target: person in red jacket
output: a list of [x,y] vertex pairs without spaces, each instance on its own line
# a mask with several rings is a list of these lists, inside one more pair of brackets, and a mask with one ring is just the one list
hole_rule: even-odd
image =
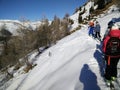
[[[104,55],[104,57],[106,61],[106,65],[105,72],[104,76],[107,81],[107,82],[111,82],[111,80],[115,80],[117,77],[117,65],[119,61],[120,57],[120,32],[119,28],[115,28],[115,25],[113,28],[112,27],[108,33],[108,35],[106,35],[103,41],[103,44],[102,48]],[[112,42],[113,42],[111,38],[116,38],[114,39],[118,38],[118,41],[115,42],[115,39],[114,41],[116,45],[117,49],[116,48],[117,51],[116,52],[114,51],[111,52],[110,50],[114,50],[115,49],[111,49],[112,45],[113,45]],[[111,45],[108,45],[109,44]]]

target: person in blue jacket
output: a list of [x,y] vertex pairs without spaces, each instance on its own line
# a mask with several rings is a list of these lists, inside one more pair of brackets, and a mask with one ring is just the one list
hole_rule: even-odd
[[90,22],[89,25],[88,30],[90,31],[88,32],[89,36],[95,37],[94,36],[94,22]]

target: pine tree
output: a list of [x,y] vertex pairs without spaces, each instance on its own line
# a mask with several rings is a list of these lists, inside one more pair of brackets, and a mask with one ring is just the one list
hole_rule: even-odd
[[98,9],[103,9],[105,6],[105,0],[98,0],[97,5],[98,3]]
[[92,13],[94,11],[94,7],[91,7],[90,9],[90,13]]
[[82,22],[82,18],[81,14],[79,14],[78,21],[80,24]]
[[116,3],[119,9],[120,9],[120,0],[115,0]]

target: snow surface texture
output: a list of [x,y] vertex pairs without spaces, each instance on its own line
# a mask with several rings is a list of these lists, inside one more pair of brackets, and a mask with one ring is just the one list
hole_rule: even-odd
[[[21,74],[17,73],[18,74],[14,76],[14,78],[7,82],[5,85],[8,86],[10,86],[6,88],[4,85],[2,89],[3,90],[4,90],[4,88],[7,90],[108,90],[104,81],[103,76],[102,78],[104,66],[103,61],[101,49],[101,43],[88,36],[88,26],[86,25],[84,25],[81,29],[70,35],[57,42],[57,44],[51,47],[41,54],[41,55],[37,57],[35,63],[38,65],[32,69],[32,70],[25,74]],[[120,15],[120,13],[116,11],[112,12],[107,13],[109,14],[99,16],[97,17],[97,21],[100,23],[101,27],[101,35],[103,36],[107,28],[107,25],[109,21],[113,18],[118,18]],[[77,20],[78,14],[75,14],[72,16],[71,17],[75,22],[72,27],[74,28],[78,26],[78,24]],[[35,56],[34,54],[31,56]],[[117,75],[120,76],[120,74]],[[1,90],[1,86],[0,88]]]
[[[92,38],[88,36],[88,33],[87,26],[84,26],[78,31],[69,36],[66,37],[58,42],[58,43],[47,50],[38,57],[36,61],[37,65],[35,68],[28,73],[17,76],[12,80],[11,85],[6,89],[9,90],[105,90],[109,89],[107,88],[103,79],[102,74],[104,64],[103,64],[101,48],[101,43],[97,42]],[[117,17],[116,18],[120,16],[120,13],[116,12],[104,16],[97,19],[99,21],[102,28],[102,30],[101,32],[103,36],[105,32],[107,27],[107,23],[111,20],[111,18]],[[49,54],[49,53],[51,53],[50,57]]]
[[[100,48],[96,49],[96,45],[98,48],[99,44],[97,42],[87,35],[87,27],[86,27],[82,30],[78,31],[67,37],[58,42],[56,45],[50,48],[46,51],[39,57],[37,58],[37,62],[35,63],[39,64],[31,71],[25,77],[17,86],[16,83],[19,79],[14,82],[8,89],[9,90],[13,89],[13,85],[14,87],[14,89],[27,90],[70,90],[82,90],[86,88],[88,88],[91,90],[100,90],[97,88],[101,88],[98,86],[103,85],[104,87],[104,83],[100,73],[99,66],[100,68],[99,63],[96,59],[97,58],[102,61],[101,55],[100,57],[96,57],[99,55],[97,54],[102,55],[99,49]],[[47,55],[50,53],[48,52],[51,52],[51,56]]]

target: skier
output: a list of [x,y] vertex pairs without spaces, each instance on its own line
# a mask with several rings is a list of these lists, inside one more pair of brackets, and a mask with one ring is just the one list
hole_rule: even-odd
[[108,26],[104,36],[105,38],[107,34],[108,36],[108,34],[111,29],[113,25],[114,28],[115,24],[115,20],[117,19],[113,18],[112,19],[112,20],[108,22]]
[[100,33],[101,27],[98,21],[96,21],[95,29],[94,30],[95,34],[95,38],[99,39],[101,42],[101,37]]
[[110,28],[114,25],[116,18],[111,18],[113,19],[109,22],[108,23],[108,29],[112,29]]
[[94,36],[94,22],[92,21],[89,22],[89,28],[88,26],[89,33],[88,31],[89,36],[95,37]]
[[107,34],[103,41],[103,45],[102,50],[103,50],[106,63],[105,73],[104,76],[107,82],[108,87],[109,86],[111,82],[112,81],[116,80],[117,76],[117,65],[120,58],[120,31],[118,27],[114,26],[110,29],[110,30],[108,34],[108,36]]

